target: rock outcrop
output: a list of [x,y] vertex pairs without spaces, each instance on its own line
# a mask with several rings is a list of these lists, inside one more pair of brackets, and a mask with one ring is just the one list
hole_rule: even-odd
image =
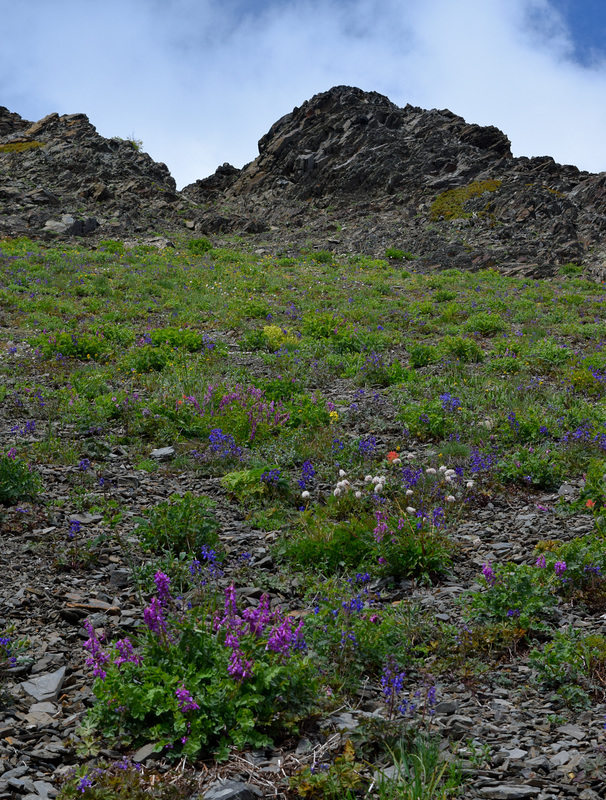
[[84,115],[50,115],[34,124],[0,107],[0,234],[119,236],[181,229],[199,234],[242,233],[269,251],[295,253],[312,242],[316,248],[383,256],[388,247],[416,253],[428,268],[478,269],[490,266],[509,272],[548,276],[568,261],[582,264],[593,274],[603,278],[606,261],[606,173],[596,175],[556,163],[551,157],[513,158],[507,136],[495,127],[473,125],[448,110],[425,110],[408,105],[401,109],[381,94],[340,86],[317,95],[276,122],[259,142],[259,157],[241,169],[223,163],[212,176],[199,180],[178,192],[166,166],[139,151],[134,142],[102,138]]
[[256,215],[260,225],[274,231],[272,239],[300,244],[311,235],[327,248],[381,255],[392,246],[419,254],[427,265],[437,268],[480,268],[488,266],[538,275],[549,274],[565,262],[583,262],[599,274],[606,259],[604,243],[606,175],[591,175],[572,166],[561,166],[549,157],[513,158],[508,138],[498,128],[473,125],[448,110],[425,110],[408,105],[401,109],[380,94],[342,86],[316,96],[277,121],[259,143],[259,156],[239,172],[225,164],[210,178],[184,188],[183,193],[195,202],[211,204],[199,220],[199,228],[211,231],[219,215],[224,228],[230,227],[216,190],[220,185],[225,208],[231,209],[233,228],[240,219]]
[[190,206],[176,191],[175,181],[164,164],[156,162],[147,154],[139,152],[135,143],[116,138],[108,139],[100,136],[84,114],[59,115],[54,113],[35,123],[26,120],[0,106],[0,234],[25,234],[31,236],[51,234],[85,235],[101,228],[108,234],[122,235],[128,232],[153,231],[175,219],[179,207]]

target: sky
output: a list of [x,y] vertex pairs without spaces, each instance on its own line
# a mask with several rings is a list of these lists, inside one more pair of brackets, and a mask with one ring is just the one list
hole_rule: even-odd
[[152,157],[167,164],[179,187],[209,175],[224,161],[240,167],[257,157],[257,142],[277,119],[316,94],[341,83],[384,94],[399,106],[448,109],[474,123],[497,126],[510,137],[514,156],[553,156],[557,161],[595,172],[606,171],[606,0],[84,0],[0,0],[0,104],[32,121],[51,113],[85,113],[103,136],[135,137]]

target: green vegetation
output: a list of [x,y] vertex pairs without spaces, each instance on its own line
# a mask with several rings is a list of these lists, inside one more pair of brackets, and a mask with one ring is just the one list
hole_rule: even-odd
[[[466,202],[474,198],[480,197],[484,194],[497,191],[501,185],[501,180],[475,181],[466,186],[448,190],[439,195],[432,204],[430,210],[430,218],[435,221],[441,218],[448,219],[467,218],[471,216],[471,212],[467,211],[465,207]],[[484,214],[488,205],[488,201],[485,208],[479,211]]]
[[0,146],[0,153],[19,153],[38,148],[43,147],[45,143],[40,141],[32,140],[33,141],[8,143]]
[[[22,239],[0,241],[1,364],[0,405],[10,424],[10,450],[0,457],[0,509],[21,532],[21,503],[36,521],[54,504],[65,524],[53,523],[54,565],[79,573],[104,560],[103,541],[117,542],[132,569],[145,617],[125,638],[100,642],[92,629],[86,642],[95,675],[96,702],[78,738],[98,737],[104,748],[135,748],[147,742],[171,757],[227,756],[231,747],[262,747],[285,740],[328,711],[364,696],[368,685],[398,735],[336,749],[322,774],[301,768],[288,789],[302,797],[353,797],[369,788],[359,764],[395,763],[397,776],[376,786],[377,797],[451,797],[460,778],[416,732],[427,727],[441,675],[466,683],[529,650],[541,684],[571,708],[588,704],[603,684],[606,647],[601,634],[562,628],[563,608],[583,609],[589,619],[606,612],[606,369],[603,285],[586,280],[569,264],[553,281],[501,276],[496,271],[424,273],[421,263],[392,248],[383,260],[315,251],[287,258],[255,253],[226,238],[182,241],[171,252],[106,240],[93,249],[51,246]],[[472,563],[477,545],[461,535],[469,518],[489,519],[503,495],[566,523],[568,514],[584,515],[587,532],[564,541],[546,542],[499,564]],[[443,582],[458,568],[480,583],[461,600],[462,623],[435,616],[410,599],[410,590]],[[481,212],[499,182],[483,182],[440,196],[433,208],[436,218]],[[112,767],[79,790],[80,773],[63,788],[64,797],[121,797]],[[74,524],[76,514],[91,512],[101,521],[94,537]],[[566,481],[580,487],[573,500],[543,500]],[[48,468],[61,469],[63,494],[45,494]],[[129,472],[117,477],[111,462],[128,460]],[[137,494],[137,513],[126,513],[131,491]],[[143,789],[129,772],[131,797]],[[153,450],[171,446],[166,462]]]

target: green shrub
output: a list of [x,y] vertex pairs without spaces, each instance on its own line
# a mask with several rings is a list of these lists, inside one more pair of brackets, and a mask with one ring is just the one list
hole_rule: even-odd
[[590,703],[590,694],[601,697],[606,677],[606,637],[600,634],[584,634],[570,626],[568,630],[556,632],[552,641],[548,643],[542,649],[534,648],[530,654],[530,659],[537,672],[537,679],[547,687],[554,689],[573,707],[588,707]]
[[464,337],[459,336],[453,337],[448,336],[443,339],[442,348],[448,356],[454,357],[459,361],[463,363],[478,363],[484,360],[484,353],[482,349],[474,340]]
[[496,314],[480,313],[470,316],[463,328],[469,332],[476,332],[484,336],[493,336],[500,332],[504,331],[508,327],[506,322],[502,318]]
[[83,360],[92,359],[99,361],[107,360],[111,347],[105,336],[85,333],[77,333],[59,332],[51,335],[43,334],[34,338],[31,343],[33,347],[38,349],[44,358],[48,359],[59,355],[68,358],[75,358]]
[[412,260],[416,257],[410,252],[395,248],[388,248],[385,252],[385,257],[389,259],[401,261],[402,260]]
[[498,466],[499,475],[504,481],[549,490],[555,490],[560,486],[565,477],[566,465],[562,453],[544,446],[532,447],[528,446],[503,457]]
[[190,253],[194,255],[201,255],[212,250],[213,246],[209,239],[205,237],[190,239],[187,244],[187,247]]
[[0,456],[0,504],[11,505],[23,500],[34,500],[40,489],[40,480],[37,474],[29,466],[16,456],[15,449],[11,448],[8,452]]
[[172,348],[182,348],[190,352],[194,352],[203,348],[205,337],[201,334],[188,328],[184,329],[171,327],[155,329],[148,334],[153,345],[158,346],[165,345]]
[[316,251],[310,254],[310,258],[314,261],[318,263],[328,264],[332,264],[334,260],[334,254],[329,251],[323,250],[321,251]]
[[213,754],[220,760],[228,758],[231,746],[260,748],[272,745],[272,737],[289,731],[309,712],[315,702],[318,690],[316,671],[302,651],[302,625],[298,627],[291,618],[270,610],[269,597],[263,596],[257,609],[238,609],[234,585],[226,589],[224,608],[219,611],[213,596],[205,596],[203,605],[187,607],[172,598],[167,576],[158,572],[155,577],[158,594],[143,613],[147,629],[141,635],[136,652],[130,640],[123,640],[105,652],[91,625],[86,626],[90,637],[86,644],[97,679],[92,687],[98,701],[89,714],[88,722],[107,736],[125,738],[135,747],[148,742],[170,759],[191,758]]
[[196,496],[187,491],[183,496],[175,495],[168,501],[158,504],[139,525],[137,532],[144,546],[155,553],[168,552],[178,555],[182,552],[197,553],[204,545],[214,547],[218,540],[219,523],[213,511],[217,504],[203,496]]
[[153,371],[161,372],[166,366],[174,355],[170,349],[166,347],[161,347],[146,345],[133,349],[121,359],[120,364],[129,371],[133,371],[136,373],[145,373]]
[[439,356],[438,349],[431,345],[427,345],[420,343],[414,343],[407,346],[411,368],[420,368],[435,363],[439,360]]
[[101,240],[98,244],[98,248],[104,250],[109,253],[116,254],[124,252],[124,245],[122,241],[118,240]]
[[471,619],[490,622],[509,622],[525,630],[540,627],[542,620],[556,601],[555,595],[542,580],[543,574],[540,568],[524,564],[510,564],[499,565],[494,571],[491,565],[485,564],[483,570],[483,579],[486,589],[480,592],[472,592],[467,595],[467,613]]

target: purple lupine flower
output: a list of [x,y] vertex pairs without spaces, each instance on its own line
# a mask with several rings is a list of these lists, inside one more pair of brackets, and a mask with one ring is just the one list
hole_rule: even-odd
[[497,578],[492,568],[491,564],[485,563],[482,568],[482,572],[486,581],[489,586],[493,586],[496,582]]
[[291,647],[298,643],[302,635],[303,621],[302,619],[297,627],[293,632],[292,627],[292,617],[286,617],[281,624],[273,629],[267,641],[266,650],[270,650],[280,653],[285,656],[289,654]]
[[567,567],[566,562],[562,561],[557,561],[554,566],[554,568],[555,572],[558,577],[561,577],[567,569]]
[[198,703],[194,701],[189,691],[185,687],[183,683],[181,683],[180,687],[175,690],[175,695],[177,698],[179,709],[181,712],[185,713],[192,710],[199,710],[200,707]]
[[142,662],[141,657],[135,653],[131,641],[127,638],[116,642],[115,645],[119,655],[113,662],[115,665],[120,666],[124,663],[133,663],[138,666],[140,666]]
[[151,632],[158,635],[166,633],[167,624],[165,619],[162,606],[159,600],[154,597],[151,601],[150,605],[143,612],[144,621]]
[[245,660],[241,651],[239,650],[233,650],[229,662],[227,670],[230,676],[236,680],[241,682],[246,678],[252,676],[252,670],[253,662],[249,660]]
[[154,580],[158,597],[159,600],[162,606],[166,606],[172,599],[170,591],[170,578],[164,573],[160,571],[157,571],[154,576]]
[[544,555],[540,555],[537,559],[535,563],[535,566],[539,568],[545,568],[546,566],[546,558]]
[[259,606],[255,609],[248,608],[242,613],[243,619],[247,622],[249,633],[257,637],[261,636],[266,626],[271,620],[273,616],[270,607],[270,600],[268,594],[263,594]]
[[92,780],[87,776],[83,776],[80,780],[76,788],[76,789],[82,793],[86,792],[86,789],[92,786]]
[[87,666],[93,666],[93,675],[105,680],[106,674],[104,667],[110,660],[109,656],[104,650],[98,638],[91,622],[88,619],[84,621],[84,627],[89,635],[89,639],[82,646],[89,651],[90,655],[86,662]]

